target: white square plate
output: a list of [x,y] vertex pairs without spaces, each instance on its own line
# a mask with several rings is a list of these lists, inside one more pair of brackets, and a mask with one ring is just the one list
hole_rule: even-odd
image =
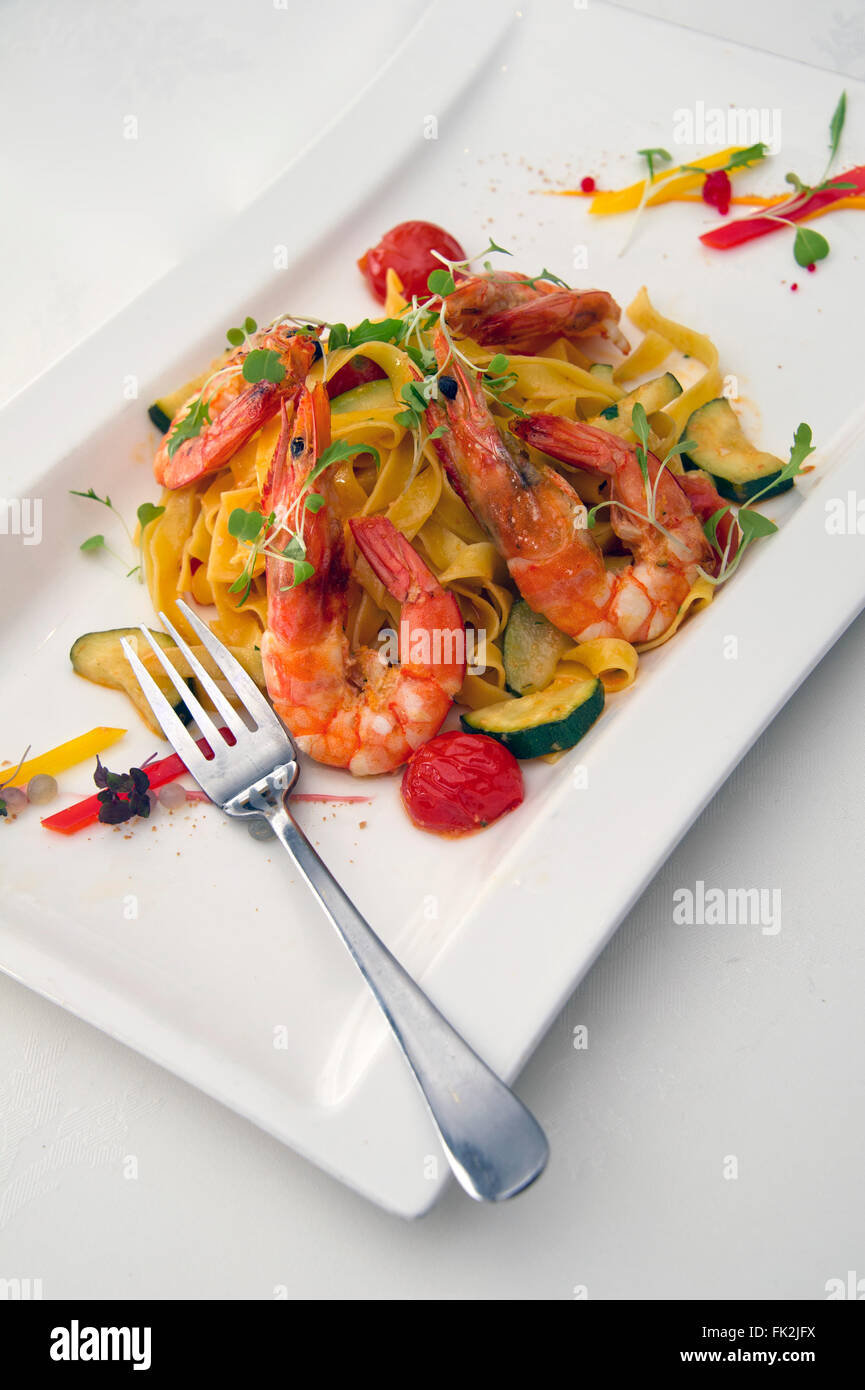
[[[411,33],[389,67],[260,200],[197,258],[159,283],[10,404],[2,415],[3,494],[42,498],[45,534],[39,547],[4,537],[0,574],[6,604],[4,754],[53,745],[97,723],[134,724],[124,698],[75,679],[65,654],[80,632],[151,619],[145,592],[77,547],[99,524],[67,490],[93,485],[127,513],[155,493],[145,401],[191,374],[217,350],[226,326],[247,312],[262,321],[285,308],[350,321],[373,311],[353,263],[395,221],[420,216],[444,223],[473,251],[491,233],[526,271],[548,266],[568,279],[586,246],[590,279],[626,303],[644,282],[661,312],[711,334],[744,396],[759,403],[765,446],[783,452],[802,417],[813,425],[819,470],[777,507],[784,529],[753,552],[736,579],[671,645],[644,659],[637,688],[615,700],[581,748],[555,766],[528,766],[526,806],[483,835],[445,844],[408,826],[392,779],[370,786],[370,806],[302,806],[303,824],[360,908],[470,1042],[511,1079],[647,881],[769,720],[865,603],[861,537],[827,534],[824,502],[858,487],[865,448],[858,317],[848,311],[865,293],[853,214],[831,218],[832,254],[813,277],[796,270],[785,234],[723,256],[700,248],[703,208],[671,206],[646,216],[629,254],[620,258],[624,220],[590,221],[581,201],[542,196],[549,180],[575,182],[586,172],[611,187],[636,177],[635,149],[670,144],[675,109],[732,104],[781,112],[784,166],[815,177],[823,156],[820,118],[832,113],[840,83],[828,74],[602,6],[543,5],[516,18],[495,4],[438,0]],[[12,975],[201,1087],[390,1210],[416,1216],[432,1204],[447,1178],[429,1122],[403,1062],[343,951],[282,855],[209,807],[64,839],[43,832],[33,811],[4,827],[0,965]],[[850,110],[839,169],[864,157],[864,92],[848,79]],[[302,790],[367,791],[339,773],[307,765]],[[135,726],[111,759],[126,766],[153,752],[154,739]],[[70,799],[89,793],[87,769],[63,777]],[[273,271],[275,246],[286,246],[289,270]],[[137,378],[139,399],[123,402],[124,380]],[[738,638],[738,660],[724,659],[727,636]],[[588,786],[575,784],[574,763],[587,768]]]

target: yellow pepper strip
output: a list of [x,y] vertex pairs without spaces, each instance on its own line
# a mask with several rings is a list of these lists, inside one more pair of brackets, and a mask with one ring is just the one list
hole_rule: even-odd
[[[39,775],[56,775],[100,753],[123,737],[128,730],[99,726],[22,764],[15,774],[15,784],[22,787],[33,777]],[[0,782],[6,774],[0,769]]]
[[[683,191],[687,186],[684,178],[673,187],[661,190],[647,200],[647,207],[663,202],[680,202],[699,203],[703,201],[701,194]],[[835,211],[843,209],[865,209],[865,195],[850,195],[820,207],[797,220],[801,222],[809,221]],[[757,195],[738,195],[730,197],[730,205],[749,206],[769,208],[790,201],[791,194],[786,193],[769,197]],[[619,197],[622,193],[631,193],[630,189],[615,191],[608,193],[585,192],[580,189],[566,190],[544,190],[556,196],[590,197],[594,199]],[[613,209],[600,209],[602,215],[615,211],[625,211],[625,207]],[[594,213],[596,209],[593,203],[589,211]],[[740,171],[732,169],[733,174]],[[658,174],[655,181],[661,178]]]
[[[653,206],[673,199],[680,193],[699,187],[704,177],[702,173],[682,172],[682,165],[656,173],[653,184],[656,190],[647,197],[646,206]],[[609,215],[635,209],[639,206],[647,180],[642,180],[624,189],[607,193],[597,193],[588,211],[596,215]],[[731,147],[711,155],[694,159],[700,168],[710,171],[725,166],[734,154],[746,147]],[[741,169],[733,169],[728,172],[734,176]]]
[[[581,190],[548,190],[555,196],[592,196],[593,200],[589,210],[594,215],[610,215],[636,209],[641,201],[646,181],[644,179],[622,189],[583,195]],[[678,194],[699,186],[703,174],[684,172],[681,165],[656,172],[652,186],[656,189],[647,199],[647,207],[674,199]],[[725,166],[733,155],[747,147],[731,147],[695,160],[699,167],[708,171]],[[733,175],[757,162],[756,158],[751,165],[732,169],[728,172]]]

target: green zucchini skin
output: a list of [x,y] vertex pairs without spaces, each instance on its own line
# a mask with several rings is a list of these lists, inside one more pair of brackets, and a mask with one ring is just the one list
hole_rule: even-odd
[[149,406],[148,411],[148,415],[151,421],[161,433],[166,434],[171,424],[171,418],[166,413],[165,407],[159,400]]
[[648,416],[662,409],[683,392],[681,385],[672,373],[668,372],[645,383],[601,411],[599,416],[588,422],[625,436],[630,430],[634,407],[638,404],[642,405]]
[[[73,644],[69,655],[73,668],[77,674],[97,684],[122,691],[127,694],[148,724],[157,732],[161,732],[121,646],[121,637],[141,639],[140,628],[121,628],[82,634]],[[154,678],[183,724],[190,724],[192,717],[168,677],[157,671]],[[176,644],[163,632],[150,630],[152,638],[164,649],[173,649]]]
[[523,598],[513,604],[503,638],[502,652],[507,688],[517,696],[546,688],[552,679],[560,657],[574,642],[557,629],[542,615],[534,612]]
[[612,364],[604,363],[593,363],[589,369],[590,374],[595,375],[608,383],[612,384],[614,368]]
[[699,468],[710,474],[720,495],[737,503],[746,503],[758,494],[765,498],[781,494],[794,486],[792,477],[777,481],[784,466],[782,460],[771,454],[759,450],[746,438],[739,421],[728,400],[722,397],[707,402],[692,413],[685,427],[684,436],[695,444],[683,458],[685,468]]
[[330,403],[331,414],[351,413],[366,410],[388,408],[394,405],[393,388],[389,379],[385,378],[363,383],[333,398]]
[[469,733],[482,733],[499,741],[519,759],[528,759],[566,750],[576,745],[598,718],[604,707],[604,686],[598,678],[573,682],[573,702],[568,703],[566,693],[571,687],[561,687],[493,705],[461,716],[462,728]]
[[153,402],[148,409],[148,415],[152,423],[163,433],[167,432],[176,414],[188,400],[199,393],[212,374],[224,366],[235,350],[229,349],[212,362],[206,371],[172,391],[165,394]]

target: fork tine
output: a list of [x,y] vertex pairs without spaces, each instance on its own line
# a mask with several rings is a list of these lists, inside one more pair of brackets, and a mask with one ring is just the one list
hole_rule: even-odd
[[169,702],[137,655],[128,638],[123,637],[120,642],[124,652],[149,703],[161,726],[166,738],[181,758],[192,776],[203,785],[206,778],[209,763],[188,731],[182,723]]
[[216,726],[188,684],[169,660],[164,649],[160,647],[146,627],[142,626],[140,630],[184,703],[192,715],[201,733],[206,739],[215,754],[224,742]]
[[[202,643],[252,716],[261,725],[278,729],[282,734],[286,731],[255,683],[229,650],[216,638],[210,630],[182,599],[177,599],[177,606],[198,635]],[[159,617],[168,627],[168,621],[161,611]]]
[[205,690],[228,727],[237,738],[249,732],[248,728],[217,684],[173,625],[164,614],[160,614],[161,621],[175,641],[180,652],[188,662],[197,680]]

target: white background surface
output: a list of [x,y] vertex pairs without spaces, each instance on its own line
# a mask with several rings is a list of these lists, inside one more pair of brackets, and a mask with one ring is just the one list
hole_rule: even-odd
[[[426,1220],[410,1227],[375,1210],[214,1102],[0,976],[0,1277],[41,1277],[45,1296],[268,1297],[283,1286],[291,1297],[568,1298],[583,1284],[591,1298],[823,1296],[825,1280],[865,1266],[860,1178],[863,1158],[861,849],[865,760],[860,620],[808,681],[681,845],[562,1015],[518,1085],[550,1135],[554,1159],[541,1184],[505,1209],[479,1210],[453,1191]],[[329,5],[327,29],[315,18],[318,7],[195,3],[61,6],[7,3],[2,10],[3,179],[7,211],[0,227],[2,302],[10,325],[0,352],[0,396],[9,396],[245,205],[374,70],[421,4]],[[665,1],[633,7],[856,76],[865,75],[862,7],[841,3],[826,16],[803,4],[711,5]],[[672,890],[698,881],[780,888],[783,929],[773,938],[752,927],[674,927]],[[573,1049],[573,1028],[589,1027],[589,1050]],[[124,117],[138,118],[139,140],[123,140]],[[722,1176],[728,1155],[738,1158],[738,1180]],[[128,1155],[138,1159],[137,1180],[123,1177]]]

